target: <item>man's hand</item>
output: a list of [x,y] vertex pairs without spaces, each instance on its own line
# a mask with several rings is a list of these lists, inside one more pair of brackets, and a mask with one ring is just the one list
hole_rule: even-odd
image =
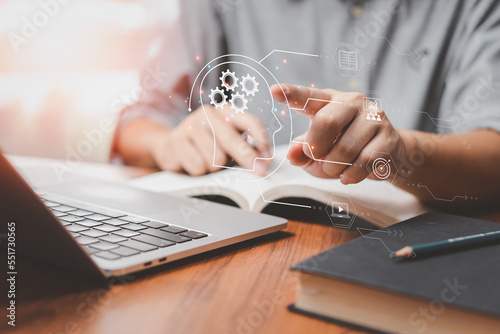
[[[330,89],[319,89],[283,84],[282,86],[290,107],[301,108],[305,106],[305,110],[298,111],[310,116],[310,128],[306,133],[294,140],[290,147],[288,158],[293,165],[301,166],[312,175],[323,178],[339,178],[343,184],[357,183],[368,177],[373,177],[366,167],[371,165],[376,158],[384,157],[384,153],[388,153],[393,157],[404,157],[406,153],[406,147],[401,135],[391,124],[387,117],[383,117],[384,111],[379,109],[377,110],[383,121],[378,122],[365,121],[366,115],[362,115],[359,110],[362,110],[364,96],[360,93],[354,93],[342,92]],[[275,85],[270,88],[274,98],[280,102],[285,102],[279,85]],[[353,163],[351,165],[341,164],[333,162]]]
[[[230,157],[243,168],[253,170],[260,175],[266,174],[268,162],[264,160],[256,160],[257,157],[270,157],[268,138],[263,125],[258,118],[248,113],[231,115],[228,110],[218,110],[211,106],[205,105],[205,114],[201,107],[194,111],[180,124],[174,129],[165,133],[153,148],[152,153],[153,159],[158,167],[162,169],[177,172],[185,171],[191,175],[196,176],[211,172],[217,171],[228,162],[228,157]],[[251,146],[240,134],[249,130],[255,141],[256,147]]]

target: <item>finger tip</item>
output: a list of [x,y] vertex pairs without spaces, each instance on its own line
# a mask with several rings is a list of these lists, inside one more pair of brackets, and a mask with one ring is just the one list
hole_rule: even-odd
[[277,83],[275,84],[273,84],[270,88],[272,94],[275,95],[282,97],[283,97],[283,93],[287,94],[290,92],[290,88],[288,84],[284,83],[279,84]]
[[349,185],[349,181],[345,175],[343,174],[341,174],[340,177],[340,182],[345,185]]
[[273,96],[279,93],[281,93],[281,88],[279,84],[273,84],[270,88],[271,92],[273,95]]
[[262,165],[256,165],[255,172],[257,175],[262,176],[266,176],[267,172],[267,167]]

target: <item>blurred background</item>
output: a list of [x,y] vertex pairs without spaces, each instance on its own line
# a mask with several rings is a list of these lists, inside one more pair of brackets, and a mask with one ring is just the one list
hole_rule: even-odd
[[[103,124],[115,124],[119,111],[123,106],[134,102],[140,96],[139,71],[146,61],[159,45],[159,40],[178,15],[178,0],[98,0],[94,1],[74,0],[0,0],[0,148],[6,153],[64,159],[72,151],[79,151],[84,160],[103,162],[108,161],[113,131],[102,131]],[[89,133],[94,135],[89,147]],[[103,134],[102,139],[97,135],[96,130]]]

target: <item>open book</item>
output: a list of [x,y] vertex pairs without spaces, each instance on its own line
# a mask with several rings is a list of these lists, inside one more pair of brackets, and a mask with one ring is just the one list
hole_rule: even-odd
[[281,205],[285,208],[291,206],[302,207],[306,210],[318,210],[317,206],[298,204],[284,199],[290,198],[307,199],[317,201],[326,215],[330,215],[341,227],[344,221],[347,225],[353,214],[358,216],[380,227],[385,227],[428,211],[419,201],[416,197],[384,181],[365,180],[358,184],[345,186],[338,180],[329,180],[313,177],[298,167],[290,165],[287,160],[281,158],[285,153],[283,148],[278,148],[274,164],[284,162],[268,177],[263,179],[250,172],[233,169],[224,169],[218,172],[197,177],[163,171],[135,179],[129,182],[133,186],[157,192],[162,192],[186,196],[220,196],[231,200],[243,210],[259,212],[272,203]]

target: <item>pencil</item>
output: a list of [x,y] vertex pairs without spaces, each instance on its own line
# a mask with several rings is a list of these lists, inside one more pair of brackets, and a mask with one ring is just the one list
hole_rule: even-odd
[[404,247],[394,253],[391,253],[391,257],[400,258],[414,258],[417,256],[429,255],[443,251],[458,250],[477,245],[481,245],[494,240],[500,240],[500,231],[493,231],[495,232],[490,232],[454,238],[433,242]]

